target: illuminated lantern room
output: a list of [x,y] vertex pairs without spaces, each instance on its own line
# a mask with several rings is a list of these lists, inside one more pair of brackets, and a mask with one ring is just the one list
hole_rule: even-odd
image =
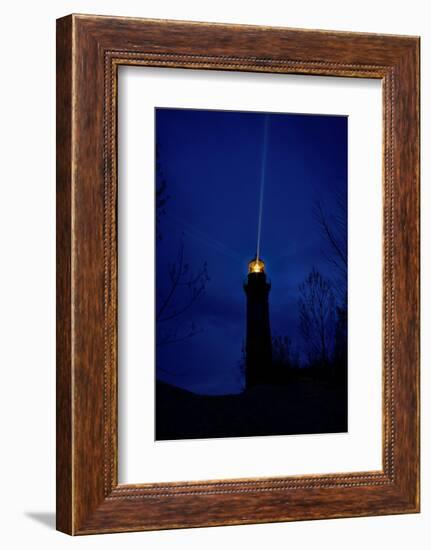
[[265,269],[265,264],[263,260],[255,258],[256,259],[251,260],[248,265],[248,273],[264,273]]
[[272,344],[269,313],[269,296],[271,284],[267,278],[264,261],[257,254],[248,264],[248,275],[244,285],[244,290],[247,298],[246,311],[247,318],[245,360],[245,383],[246,389],[260,385],[270,383],[272,359]]

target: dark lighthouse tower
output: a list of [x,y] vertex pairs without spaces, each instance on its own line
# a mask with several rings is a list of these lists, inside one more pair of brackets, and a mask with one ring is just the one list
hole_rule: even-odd
[[244,285],[244,289],[247,297],[246,358],[246,388],[268,383],[270,379],[272,355],[268,297],[271,286],[265,274],[265,263],[260,259],[256,258],[249,262],[247,280]]
[[260,250],[263,204],[264,191],[266,172],[267,150],[269,116],[267,113],[264,117],[262,158],[258,222],[256,256],[248,265],[248,275],[244,287],[247,298],[246,359],[246,389],[270,382],[272,366],[272,345],[270,328],[268,299],[271,286],[265,274],[265,265],[260,256]]

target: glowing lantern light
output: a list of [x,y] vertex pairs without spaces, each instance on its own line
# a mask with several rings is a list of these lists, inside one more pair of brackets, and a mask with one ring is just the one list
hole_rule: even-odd
[[263,273],[264,271],[265,265],[263,261],[263,260],[256,258],[249,262],[248,267],[248,272],[251,273]]

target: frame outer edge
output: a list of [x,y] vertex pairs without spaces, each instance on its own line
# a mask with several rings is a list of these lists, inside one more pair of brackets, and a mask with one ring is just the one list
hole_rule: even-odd
[[399,451],[396,454],[398,462],[396,469],[399,473],[397,482],[411,512],[420,512],[420,330],[420,138],[420,38],[413,38],[409,51],[400,61],[397,67],[395,128],[396,134],[395,154],[398,161],[395,185],[396,189],[395,220],[395,291],[396,309],[395,328],[396,340],[403,343],[394,347],[397,355],[397,378],[395,385],[397,389],[396,416]]
[[56,529],[71,535],[74,530],[73,512],[74,508],[73,499],[73,409],[72,322],[72,170],[73,160],[72,155],[73,139],[72,118],[73,90],[72,47],[73,19],[71,15],[57,20],[56,27],[56,147],[56,264]]
[[[189,495],[167,500],[165,504],[140,504],[130,496],[113,501],[109,496],[111,483],[106,484],[103,497],[102,467],[96,460],[104,456],[100,443],[100,422],[96,427],[94,415],[100,408],[99,392],[100,372],[97,365],[101,347],[92,338],[99,338],[99,328],[74,325],[74,320],[87,322],[89,313],[100,317],[101,313],[89,286],[83,283],[88,275],[93,282],[100,281],[99,264],[91,271],[90,253],[95,251],[99,262],[100,250],[96,239],[99,232],[99,188],[96,192],[92,187],[100,173],[100,166],[88,166],[92,156],[100,146],[100,87],[101,81],[100,64],[104,49],[109,49],[113,40],[121,44],[116,18],[109,18],[102,27],[93,16],[69,16],[57,21],[57,298],[58,302],[57,317],[57,529],[72,534],[215,525],[311,519],[301,514],[282,519],[283,512],[263,521],[253,513],[247,520],[243,515],[231,521],[222,514],[215,522],[204,515],[197,523],[185,521],[182,507],[189,499]],[[397,495],[388,486],[385,493],[370,488],[364,492],[382,500],[366,512],[361,507],[332,514],[327,509],[327,494],[314,518],[413,512],[412,499],[418,500],[418,490],[413,489],[413,483],[418,484],[418,418],[408,414],[406,406],[407,392],[399,391],[399,417],[408,427],[407,439],[415,448],[408,451],[408,459],[396,465],[400,475]],[[407,240],[413,247],[413,260],[417,260],[418,221],[413,217],[418,196],[418,154],[415,162],[395,157],[404,170],[408,166],[416,169],[407,216],[410,226],[416,224]],[[400,56],[398,69],[406,59],[400,52],[412,54],[414,41],[417,47],[413,56],[418,62],[418,39],[407,37],[401,40],[382,35],[370,35],[370,42],[382,38],[388,38],[388,56]],[[408,368],[397,361],[397,366],[408,381],[414,404],[408,411],[418,413],[418,374],[418,359],[409,358],[415,374],[408,374]],[[417,350],[418,305],[415,301],[409,309],[411,335],[414,340],[408,347],[405,338],[403,352],[408,348]],[[410,81],[402,86],[418,100],[418,75],[414,67]],[[91,237],[87,247],[83,245],[90,206],[94,207],[95,222],[90,225]],[[97,90],[80,81],[85,72],[92,69]],[[108,415],[103,424],[103,430],[110,442],[117,426],[111,426]],[[134,46],[138,51],[149,40],[158,45],[158,37],[143,38],[141,34]],[[403,275],[418,284],[416,262]],[[153,21],[157,32],[169,32],[169,24],[163,21]],[[226,498],[211,498],[211,503],[220,507]],[[408,114],[418,121],[418,111],[407,107]],[[87,150],[83,142],[93,137],[92,132],[96,135],[96,144],[87,143]],[[369,43],[363,50],[361,56],[372,55]],[[246,502],[246,496],[235,495],[227,498]],[[97,391],[97,400],[88,392],[87,387]],[[95,109],[93,117],[86,114],[91,105]],[[128,506],[135,519],[126,519]],[[405,266],[405,250],[404,256],[395,260]],[[148,514],[159,515],[153,524]],[[397,120],[396,131],[402,131],[402,124]],[[116,395],[113,390],[108,392],[110,400]],[[189,24],[183,24],[181,30],[186,31]],[[326,74],[336,74],[331,67]],[[194,506],[201,499],[193,497]],[[72,349],[75,341],[77,356]],[[353,76],[368,76],[364,72]],[[76,373],[76,393],[73,387]],[[194,23],[198,28],[207,25]],[[242,31],[240,26],[232,32]],[[195,47],[195,39],[189,47]],[[283,29],[296,34],[295,30]],[[351,494],[359,495],[355,489]],[[178,22],[170,22],[178,27]]]

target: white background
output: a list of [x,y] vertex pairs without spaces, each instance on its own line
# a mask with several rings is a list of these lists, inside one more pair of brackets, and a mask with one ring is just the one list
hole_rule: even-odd
[[[234,73],[215,71],[192,71],[136,67],[121,67],[119,75],[119,383],[119,481],[126,483],[196,480],[382,470],[381,400],[382,390],[381,342],[382,324],[381,294],[382,236],[382,88],[379,80]],[[143,132],[142,128],[154,128],[154,106],[212,109],[333,114],[348,114],[349,213],[348,217],[349,283],[349,400],[348,433],[270,437],[258,437],[154,442],[154,132]],[[364,228],[364,211],[368,222]]]
[[[430,65],[431,53],[428,2],[416,0],[408,2],[391,0],[348,3],[344,0],[310,1],[291,3],[268,0],[263,3],[221,1],[208,3],[196,0],[139,2],[130,0],[26,2],[16,1],[2,5],[2,79],[0,108],[1,158],[0,242],[2,255],[0,295],[2,376],[0,404],[1,437],[1,543],[4,548],[29,548],[61,549],[67,547],[92,548],[218,548],[222,547],[281,548],[359,549],[380,547],[425,549],[429,547],[429,526],[431,522],[430,433],[431,398],[430,381],[431,341],[427,336],[431,329],[431,206],[430,167],[426,152],[431,151],[431,119],[428,99],[431,95]],[[423,156],[422,179],[422,282],[422,327],[424,335],[422,349],[422,462],[422,515],[332,520],[326,521],[96,536],[72,539],[53,530],[54,512],[55,310],[55,198],[55,18],[73,12],[200,20],[359,31],[414,34],[422,36],[422,145]]]

